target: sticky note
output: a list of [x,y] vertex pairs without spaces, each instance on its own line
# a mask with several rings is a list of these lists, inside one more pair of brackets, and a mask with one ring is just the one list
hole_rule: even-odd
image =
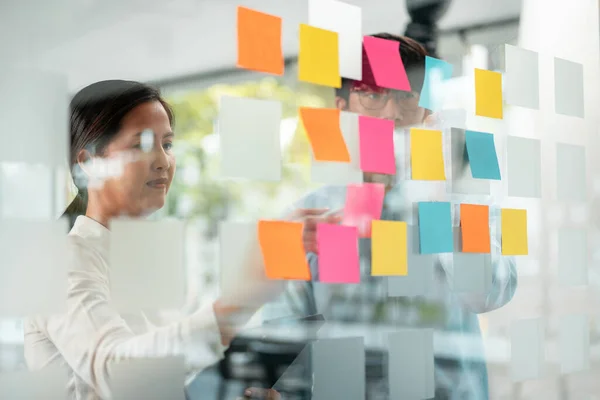
[[383,276],[408,275],[407,240],[407,226],[406,222],[373,220],[372,223],[372,255],[371,274],[374,276]]
[[474,179],[472,176],[471,167],[468,161],[468,156],[466,146],[466,135],[464,129],[451,127],[451,151],[450,153],[452,169],[452,180],[451,189],[452,193],[467,194],[479,194],[490,195],[490,180]]
[[528,255],[527,221],[527,211],[523,209],[501,209],[501,230],[502,252],[503,255]]
[[357,228],[348,226],[329,224],[317,224],[317,244],[319,251],[318,269],[319,273],[319,281],[326,283],[360,283],[360,271],[358,251],[358,235]]
[[266,269],[262,255],[258,235],[258,227],[256,222],[246,222],[226,221],[219,224],[219,236],[220,290],[219,297],[223,304],[242,307],[257,306],[262,306],[266,299],[261,299],[257,292],[256,288],[264,288],[263,292],[267,296],[275,289],[281,288],[285,281],[269,279],[266,275]]
[[278,75],[283,75],[284,69],[284,62],[281,39],[282,31],[282,18],[267,14],[238,5],[237,12],[237,41],[238,45],[237,66],[243,68]]
[[109,264],[111,268],[111,294],[115,307],[121,312],[138,312],[142,310],[178,309],[184,305],[186,285],[185,268],[183,263],[184,241],[184,221],[160,221],[129,219],[112,219],[110,226],[110,243]]
[[0,119],[3,131],[10,136],[10,145],[0,146],[0,162],[13,162],[39,164],[49,167],[63,167],[68,159],[69,147],[69,103],[70,97],[67,79],[65,74],[37,70],[29,67],[7,67],[6,63],[10,57],[5,55],[3,64],[0,68],[0,102],[5,105],[0,108]]
[[336,108],[313,108],[301,107],[299,113],[304,127],[310,142],[315,161],[324,161],[350,162],[350,155],[340,128],[340,110]]
[[435,394],[434,371],[434,337],[432,329],[398,328],[388,335],[388,380],[390,399],[426,399],[433,398]]
[[505,81],[506,103],[512,105],[533,109],[539,109],[539,57],[537,52],[506,44],[505,47],[505,73],[504,77]]
[[451,205],[447,202],[419,202],[418,207],[420,250],[421,254],[452,253],[454,248],[451,211]]
[[337,399],[358,400],[363,399],[366,386],[364,337],[337,337],[335,338],[325,338],[314,341],[311,346],[312,370],[313,382],[311,398],[316,399]]
[[456,252],[452,254],[453,271],[452,280],[452,290],[456,293],[484,294],[488,293],[492,286],[493,269],[490,254],[464,253]]
[[475,85],[476,107],[476,115],[486,117],[499,119],[503,119],[503,107],[502,84],[502,73],[479,69],[475,69]]
[[522,381],[536,379],[541,377],[544,361],[544,335],[542,319],[536,318],[534,319],[523,319],[513,322],[511,326],[511,357],[510,366],[511,376],[513,381]]
[[369,67],[373,75],[376,84],[380,87],[406,91],[412,91],[405,68],[400,55],[399,42],[370,36],[364,36],[363,40],[363,44]]
[[480,132],[467,130],[465,133],[468,158],[470,163],[471,172],[473,178],[499,180],[501,179],[499,165],[494,142],[494,136],[489,133]]
[[419,102],[419,106],[434,111],[440,111],[443,107],[444,97],[445,91],[444,82],[448,80],[452,77],[453,67],[451,63],[431,57],[426,56],[425,65],[425,75],[422,89],[420,95]]
[[350,158],[350,162],[321,162],[314,160],[314,155],[311,164],[311,181],[331,185],[343,185],[363,182],[363,173],[360,167],[359,121],[359,115],[355,113],[347,112],[342,111],[340,115],[340,127]]
[[[110,378],[111,399],[118,400],[128,400],[137,398],[152,399],[161,399],[186,400],[184,387],[185,379],[185,366],[183,357],[142,358],[141,354],[138,358],[109,364]],[[214,357],[216,362],[218,358]]]
[[588,285],[589,281],[588,258],[588,239],[586,230],[577,228],[560,228],[558,232],[558,280],[562,286],[581,286]]
[[281,221],[269,221],[263,220],[258,222],[258,235],[263,258],[266,270],[266,275],[271,279],[287,279],[310,280],[310,271],[305,252],[302,239],[303,223],[299,222]]
[[385,185],[376,183],[365,183],[361,184],[352,184],[347,186],[345,203],[344,207],[342,224],[349,226],[353,226],[357,228],[359,236],[363,238],[371,237],[371,222],[380,218],[383,206],[385,194]]
[[561,371],[562,375],[570,373],[589,370],[590,366],[590,325],[588,315],[569,314],[560,318],[558,339]]
[[585,116],[584,95],[584,73],[582,64],[558,58],[555,58],[554,63],[555,102],[555,110],[557,114],[582,118]]
[[396,175],[396,165],[394,153],[394,140],[393,136],[394,126],[394,121],[390,120],[371,117],[360,115],[359,120],[360,150],[360,161],[361,169],[366,172],[378,173],[392,175]]
[[49,365],[40,370],[32,371],[27,369],[15,371],[5,370],[0,375],[0,398],[5,399],[38,399],[61,400],[67,398],[67,383],[69,379],[64,368],[54,365]]
[[309,0],[308,7],[308,21],[309,25],[338,33],[339,51],[340,75],[349,79],[362,80],[362,10],[360,7],[335,0]]
[[410,134],[412,180],[446,180],[443,156],[442,139],[442,132],[437,130],[420,129],[411,127]]
[[261,181],[281,181],[281,153],[280,130],[282,114],[282,106],[280,102],[236,97],[223,96],[221,100],[218,124],[221,158],[221,173],[223,177],[232,178],[242,178]]
[[19,219],[1,219],[0,224],[0,318],[5,317],[9,318],[36,315],[51,315],[63,313],[66,309],[67,279],[67,271],[71,260],[67,241],[68,225],[66,219],[42,221]]
[[419,228],[417,225],[407,225],[407,244],[408,274],[403,276],[389,276],[387,279],[387,293],[388,297],[400,297],[425,295],[431,291],[433,287],[434,265],[434,255],[420,253]]
[[[56,191],[56,169],[47,165],[37,164],[16,164],[0,162],[0,193],[4,193],[0,202],[0,217],[9,218],[21,218],[33,220],[53,220],[56,216],[56,195],[65,191]],[[62,169],[62,173],[66,175],[66,169]]]
[[460,204],[460,218],[462,238],[462,251],[466,253],[490,253],[489,207],[484,205],[466,204]]
[[339,64],[339,52],[338,33],[304,24],[300,24],[299,35],[300,39],[300,43],[298,59],[299,80],[315,84],[337,88],[341,88],[341,80]]
[[573,203],[586,201],[587,195],[586,151],[585,147],[576,145],[556,143],[556,162],[557,184],[557,199],[562,202],[566,202]]
[[506,144],[507,148],[506,152],[507,158],[507,177],[508,195],[514,197],[537,198],[541,198],[541,148],[539,140],[512,136],[508,135]]

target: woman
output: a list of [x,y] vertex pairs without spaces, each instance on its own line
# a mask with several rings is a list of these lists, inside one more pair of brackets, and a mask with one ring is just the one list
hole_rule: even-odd
[[[70,128],[71,140],[70,161],[78,193],[64,215],[71,218],[73,226],[69,234],[69,255],[67,313],[61,316],[33,318],[25,323],[25,357],[30,368],[36,370],[56,362],[67,366],[71,372],[67,390],[71,399],[108,398],[107,367],[109,362],[131,358],[168,356],[181,353],[184,346],[197,344],[211,347],[220,356],[239,325],[244,322],[236,308],[224,306],[221,300],[205,304],[190,316],[174,324],[156,329],[146,327],[137,333],[110,304],[108,249],[110,220],[118,216],[141,217],[163,207],[176,167],[172,146],[174,140],[172,111],[157,90],[141,83],[125,81],[102,81],[84,88],[72,99]],[[235,318],[238,325],[229,322]]]

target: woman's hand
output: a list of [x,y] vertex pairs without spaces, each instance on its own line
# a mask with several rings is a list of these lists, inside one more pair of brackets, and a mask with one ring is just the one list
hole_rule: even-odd
[[252,399],[273,400],[281,400],[281,396],[276,390],[272,389],[253,388],[249,388],[244,391],[244,397],[238,399]]

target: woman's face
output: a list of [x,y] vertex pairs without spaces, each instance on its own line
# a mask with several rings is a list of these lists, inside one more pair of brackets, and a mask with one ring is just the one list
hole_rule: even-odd
[[109,144],[100,158],[93,159],[92,165],[102,165],[101,169],[106,176],[94,187],[90,187],[90,202],[94,201],[103,214],[114,216],[124,215],[137,216],[148,214],[162,208],[176,169],[175,159],[172,149],[174,137],[167,112],[160,102],[154,101],[139,105],[125,116],[122,122],[120,131]]

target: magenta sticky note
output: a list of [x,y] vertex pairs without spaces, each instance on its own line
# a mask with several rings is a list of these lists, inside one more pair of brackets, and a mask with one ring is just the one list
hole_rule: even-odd
[[356,184],[348,185],[346,193],[346,199],[343,214],[342,224],[348,226],[353,226],[357,228],[359,237],[364,238],[371,238],[371,221],[380,219],[384,202],[385,190],[385,185],[378,183],[364,183],[362,184]]
[[317,224],[317,244],[319,252],[318,263],[319,281],[326,283],[360,283],[360,271],[358,247],[358,233],[355,227],[332,224]]
[[369,36],[363,37],[363,46],[368,59],[369,65],[377,85],[381,87],[405,91],[411,91],[410,83],[400,55],[400,42]]
[[395,175],[396,171],[396,165],[394,153],[394,143],[393,139],[394,125],[394,121],[360,115],[359,118],[359,134],[360,166],[361,170],[365,172],[378,173],[391,175]]

